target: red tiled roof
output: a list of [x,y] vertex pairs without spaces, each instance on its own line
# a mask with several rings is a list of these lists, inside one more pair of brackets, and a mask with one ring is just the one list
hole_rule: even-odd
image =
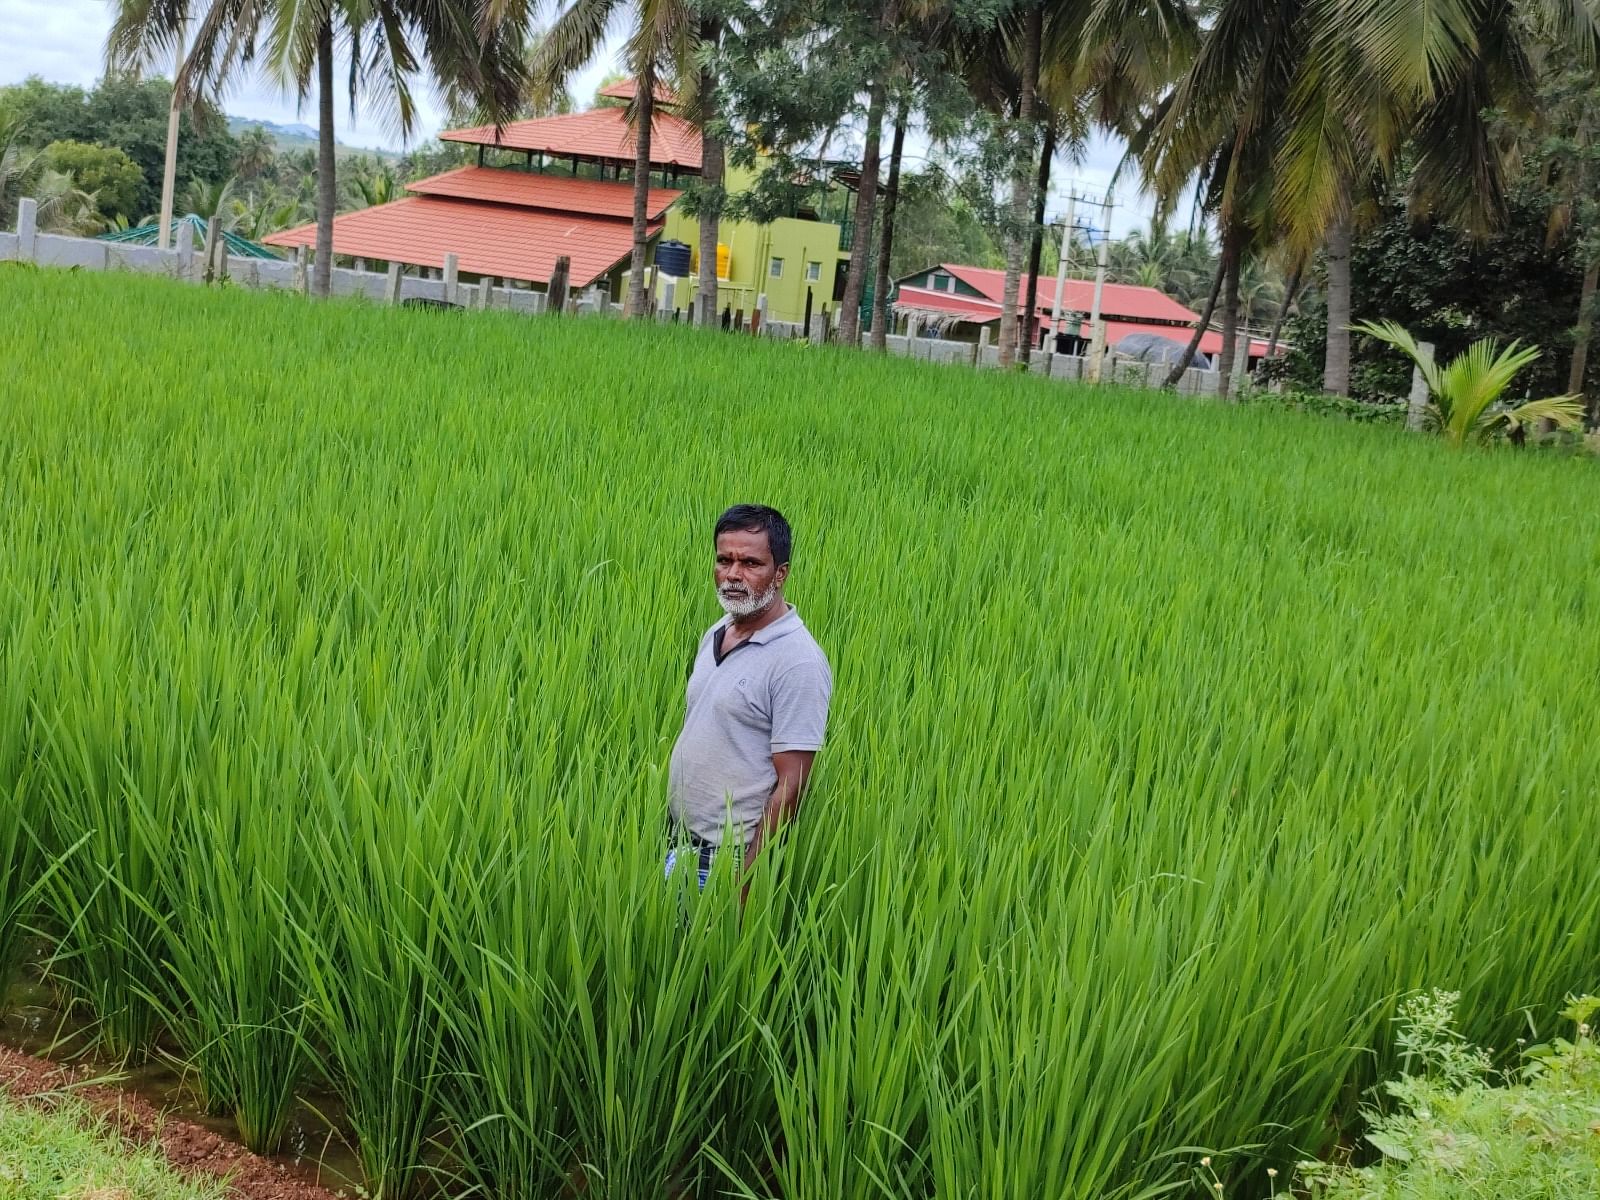
[[[1198,315],[1156,288],[1128,284],[1106,283],[1103,290],[1101,312],[1109,318],[1122,317],[1146,321],[1171,321],[1192,326],[1198,319]],[[997,303],[1003,298],[1005,271],[998,269],[973,267],[956,264],[940,264],[940,268]],[[1065,309],[1087,312],[1092,308],[1094,281],[1073,278],[1066,281],[1064,300]],[[1038,309],[1047,313],[1054,309],[1056,279],[1042,276],[1038,284],[1037,301]],[[1018,297],[1026,297],[1028,277],[1023,276]]]
[[[500,128],[498,140],[493,125],[441,132],[441,140],[594,159],[633,161],[636,153],[634,137],[623,108],[596,108],[585,112],[512,122]],[[701,137],[699,128],[687,120],[667,112],[655,112],[651,124],[651,164],[658,166],[677,166],[697,173],[701,166]]]
[[[635,98],[638,88],[637,79],[629,78],[617,82],[599,90],[597,94],[602,97],[631,101]],[[653,97],[656,104],[675,105],[679,102],[676,93],[658,82],[653,86]]]
[[[896,303],[916,310],[949,313],[969,323],[982,324],[997,320],[1002,309],[998,300],[901,285]],[[1197,314],[1186,327],[1114,320],[1110,315],[1110,299],[1103,297],[1103,307],[1107,310],[1106,335],[1108,346],[1115,347],[1128,335],[1138,333],[1154,334],[1185,344],[1192,333],[1192,322],[1198,320]],[[1067,311],[1086,312],[1092,303],[1092,282],[1069,280],[1066,291]],[[1208,355],[1216,355],[1222,350],[1222,335],[1215,331],[1207,331],[1201,338],[1199,351]],[[1265,355],[1268,343],[1253,339],[1250,354],[1257,357]],[[1073,284],[1088,288],[1086,297],[1080,305]],[[1049,306],[1040,303],[1040,315],[1048,320]],[[1155,289],[1129,287],[1133,291],[1151,291]],[[1054,280],[1050,280],[1050,290],[1053,305]],[[1113,285],[1107,284],[1107,293]]]
[[[519,207],[580,213],[586,215],[632,219],[634,194],[633,184],[535,173],[512,169],[466,166],[406,185],[408,191],[421,195],[444,196],[512,205]],[[682,193],[675,189],[650,188],[648,207],[650,219],[658,219]]]
[[[437,197],[416,196],[335,216],[334,251],[341,255],[441,268],[446,252],[455,253],[462,272],[547,283],[557,256],[570,257],[572,286],[586,287],[632,253],[631,225],[626,221]],[[285,247],[315,244],[314,223],[263,238],[267,244]]]

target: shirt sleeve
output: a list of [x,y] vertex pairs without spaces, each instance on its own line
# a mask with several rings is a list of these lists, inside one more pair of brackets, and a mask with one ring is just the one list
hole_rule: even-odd
[[772,688],[772,720],[771,749],[773,753],[788,751],[817,751],[823,743],[832,688],[831,674],[824,664],[802,663],[791,668],[775,679]]

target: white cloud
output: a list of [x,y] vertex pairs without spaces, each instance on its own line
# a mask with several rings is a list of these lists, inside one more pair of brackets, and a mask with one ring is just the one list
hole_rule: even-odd
[[[111,9],[106,0],[0,0],[0,85],[15,83],[35,74],[51,82],[89,86],[102,74],[105,40],[111,24]],[[316,125],[316,106],[313,98],[302,104],[259,75],[243,77],[224,97],[224,108],[232,115],[276,122]],[[341,96],[335,111],[335,126],[340,140],[348,145],[401,148],[402,140],[385,126],[381,109],[359,106],[352,120],[347,96]],[[412,143],[429,138],[441,128],[442,111],[429,87],[417,88],[419,117]],[[573,95],[583,101],[591,94],[602,77],[612,69],[613,43],[609,42],[596,63],[573,80]],[[342,63],[335,75],[342,82],[347,76]],[[170,75],[170,65],[160,71]]]

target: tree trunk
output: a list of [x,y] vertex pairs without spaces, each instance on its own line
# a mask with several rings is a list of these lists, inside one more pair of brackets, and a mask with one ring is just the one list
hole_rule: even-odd
[[330,295],[333,252],[333,226],[337,203],[334,118],[334,60],[332,19],[330,15],[317,34],[318,126],[315,258],[313,269],[311,290],[313,295],[324,297]]
[[1329,230],[1326,251],[1327,275],[1327,322],[1325,367],[1323,387],[1325,392],[1342,396],[1349,395],[1351,356],[1351,263],[1352,231],[1350,219],[1346,216],[1339,219]]
[[[719,114],[715,93],[716,71],[709,64],[700,71],[702,163],[701,179],[705,194],[705,204],[698,216],[700,268],[696,302],[698,312],[697,323],[709,327],[716,319],[718,294],[717,249],[720,233],[720,218],[723,206],[724,148],[720,140],[711,130],[712,121]],[[703,49],[713,49],[720,39],[720,25],[714,16],[704,16],[701,21],[700,34]]]
[[1019,147],[1013,164],[1009,227],[1006,237],[1006,270],[998,332],[998,365],[1004,370],[1015,363],[1018,338],[1018,299],[1026,244],[1026,233],[1031,215],[1031,171],[1036,132],[1035,113],[1042,29],[1041,0],[1034,0],[1024,15],[1024,43],[1018,123],[1021,134],[1026,138],[1026,147]]
[[1026,320],[1023,329],[1021,356],[1023,362],[1029,362],[1034,341],[1033,334],[1034,316],[1037,306],[1038,280],[1041,264],[1046,203],[1055,142],[1055,127],[1051,124],[1046,126],[1038,172],[1028,265],[1028,280],[1024,309]]
[[651,139],[653,120],[655,72],[652,64],[646,63],[645,68],[636,74],[636,151],[634,169],[633,215],[632,228],[633,244],[624,316],[641,317],[646,315],[648,306],[645,291],[646,260],[648,251],[648,233]]
[[874,275],[873,308],[870,342],[872,350],[885,350],[888,322],[888,295],[890,284],[890,268],[902,157],[908,117],[909,101],[901,100],[896,117],[882,214],[878,252]]
[[1303,273],[1303,264],[1297,264],[1294,269],[1286,285],[1284,295],[1271,330],[1265,360],[1269,360],[1275,356],[1287,315],[1295,300],[1300,289]]
[[[1578,322],[1575,331],[1574,346],[1567,388],[1568,394],[1579,395],[1583,394],[1589,344],[1593,335],[1597,292],[1600,288],[1600,258],[1596,258],[1588,267],[1583,280],[1580,301]],[[1592,426],[1600,422],[1600,397],[1596,397],[1589,405],[1589,421]]]
[[1170,388],[1176,386],[1189,368],[1198,350],[1200,343],[1212,320],[1224,283],[1229,271],[1229,261],[1234,239],[1225,228],[1221,252],[1206,303],[1184,352],[1169,373],[1163,385]]
[[1218,365],[1219,373],[1218,396],[1226,399],[1231,392],[1233,370],[1236,357],[1240,314],[1239,286],[1243,255],[1236,250],[1230,257],[1225,283],[1223,301],[1222,333],[1223,345]]
[[[858,346],[860,341],[860,310],[865,284],[870,249],[881,153],[881,132],[887,92],[886,79],[878,78],[871,85],[860,181],[855,203],[850,258],[839,317],[838,334],[843,345]],[[898,0],[886,0],[880,14],[879,30],[886,40],[897,18]]]

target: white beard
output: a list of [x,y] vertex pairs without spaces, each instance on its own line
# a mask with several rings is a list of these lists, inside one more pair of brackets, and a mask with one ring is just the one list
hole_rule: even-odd
[[762,593],[755,595],[736,595],[731,597],[718,590],[719,603],[727,615],[736,619],[750,616],[762,610],[772,602],[777,593],[777,584],[775,583]]

